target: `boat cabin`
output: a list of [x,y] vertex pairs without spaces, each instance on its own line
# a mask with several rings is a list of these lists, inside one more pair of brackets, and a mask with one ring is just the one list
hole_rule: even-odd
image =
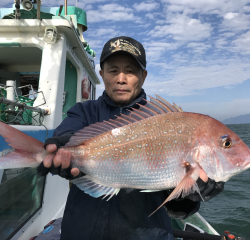
[[[20,6],[19,14],[21,19],[17,19],[18,11],[14,3],[13,8],[0,8],[0,120],[43,142],[53,135],[53,131],[67,115],[67,111],[76,103],[96,98],[96,85],[100,83],[95,71],[95,65],[94,61],[95,53],[84,40],[84,33],[87,29],[87,20],[85,11],[79,8],[68,6],[66,15],[64,8],[55,8],[41,7],[38,14],[36,1],[22,0]],[[39,233],[48,222],[63,215],[64,208],[69,189],[69,182],[57,176],[49,174],[45,177],[38,176],[35,168],[21,168],[16,169],[6,169],[0,170],[0,240],[15,239],[29,239]],[[0,137],[0,156],[11,150],[2,137]],[[39,20],[36,15],[40,14]]]

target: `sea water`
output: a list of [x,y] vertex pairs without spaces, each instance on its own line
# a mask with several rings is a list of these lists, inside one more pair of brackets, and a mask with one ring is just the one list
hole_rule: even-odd
[[[227,182],[225,184],[224,191],[206,203],[202,203],[199,212],[215,229],[221,236],[225,230],[226,230],[238,237],[242,237],[250,239],[250,169],[240,174],[235,176]],[[235,132],[247,145],[250,149],[250,124],[231,124],[227,126]]]

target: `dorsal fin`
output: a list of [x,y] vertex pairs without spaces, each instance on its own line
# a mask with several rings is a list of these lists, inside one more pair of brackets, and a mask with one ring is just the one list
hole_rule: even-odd
[[116,128],[125,126],[138,121],[154,116],[170,112],[183,112],[183,110],[174,103],[172,105],[160,96],[156,95],[156,99],[150,96],[150,101],[145,100],[146,104],[145,105],[137,104],[141,107],[138,109],[133,108],[129,115],[122,114],[115,119],[110,119],[109,121],[99,122],[90,125],[79,131],[72,136],[70,140],[65,146],[71,146],[82,145],[86,141],[92,138],[102,134],[106,132]]

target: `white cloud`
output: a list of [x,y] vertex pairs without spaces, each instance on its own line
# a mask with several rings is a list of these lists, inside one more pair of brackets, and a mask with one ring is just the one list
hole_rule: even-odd
[[154,14],[150,13],[146,13],[148,14],[145,14],[145,17],[150,18],[148,19],[154,20],[155,18]]
[[157,24],[162,24],[166,23],[166,20],[158,20],[154,22]]
[[183,7],[183,10],[188,9],[192,10],[193,12],[206,13],[213,13],[221,15],[223,15],[228,12],[236,12],[240,11],[243,7],[249,3],[250,3],[250,0],[236,0],[238,1],[232,0],[219,0],[221,1],[215,0],[162,0],[162,3],[165,3],[167,8],[168,8],[168,11],[172,11],[174,12],[179,11],[183,11],[181,10]]
[[184,5],[176,5],[172,4],[174,5],[169,5],[168,7],[168,11],[171,12],[180,12],[184,11],[185,7]]
[[95,37],[97,38],[103,36],[109,35],[110,37],[115,36],[117,36],[119,33],[120,32],[114,29],[108,28],[100,28],[102,29],[98,29],[93,32],[92,33],[92,34],[95,33]]
[[[199,94],[200,90],[204,90],[219,87],[224,87],[233,86],[242,83],[250,78],[250,69],[249,67],[250,61],[238,59],[238,58],[226,60],[227,59],[211,59],[210,61],[198,59],[193,60],[180,54],[176,56],[176,59],[171,62],[164,64],[169,66],[168,70],[164,65],[165,73],[165,78],[163,72],[161,76],[155,76],[149,77],[145,83],[146,88],[149,93],[163,93],[172,96],[185,96]],[[183,58],[184,65],[182,67],[180,61]],[[156,85],[155,79],[161,79]]]
[[224,19],[225,19],[229,20],[234,18],[238,16],[240,14],[238,13],[228,12],[230,13],[225,14]]
[[229,41],[224,38],[219,38],[221,39],[217,39],[215,42],[215,47],[219,49],[225,48],[224,49],[226,48],[227,51],[228,49]]
[[100,39],[93,39],[85,38],[85,41],[87,41],[91,48],[95,50],[97,48],[103,48],[103,47],[105,43],[106,42]]
[[180,45],[179,43],[172,43],[156,41],[150,41],[143,43],[144,47],[145,47],[148,64],[149,63],[153,61],[158,61],[166,51],[177,49]]
[[206,38],[210,37],[212,29],[211,25],[208,23],[201,23],[201,21],[197,19],[191,18],[187,16],[183,15],[177,15],[168,22],[171,23],[164,26],[157,26],[147,34],[151,35],[153,37],[162,37],[166,36],[171,37],[176,40],[179,41],[199,41]]
[[212,47],[210,44],[200,43],[194,42],[190,42],[189,44],[188,42],[187,48],[190,48],[193,53],[195,52],[196,53],[204,53],[204,51],[205,51]]
[[109,20],[112,21],[132,21],[137,22],[137,23],[141,21],[139,17],[138,17],[133,14],[133,10],[131,8],[127,8],[122,6],[118,4],[108,4],[104,5],[98,6],[98,10],[92,10],[88,11],[88,22],[101,22]]
[[120,12],[120,11],[125,12],[130,12],[134,11],[130,8],[127,8],[122,6],[118,4],[104,4],[106,5],[101,5],[97,8],[99,8],[99,10],[109,12],[117,11]]
[[235,40],[232,43],[233,47],[229,49],[232,51],[237,52],[238,52],[244,55],[246,54],[250,54],[250,50],[249,46],[250,40],[250,31],[249,31],[245,33],[240,36]]
[[220,27],[223,30],[227,30],[231,32],[236,32],[245,30],[249,29],[250,25],[250,15],[246,14],[237,13],[233,12],[229,12],[224,15],[224,19]]
[[[189,112],[194,112],[208,115],[217,119],[220,121],[222,121],[229,118],[234,117],[241,115],[249,114],[250,112],[249,108],[250,104],[250,98],[245,98],[247,99],[235,99],[231,101],[220,102],[216,103],[210,102],[199,102],[183,103],[179,103],[176,105],[180,105],[184,111]],[[233,108],[233,112],[232,114],[232,110]]]
[[101,83],[100,84],[96,86],[96,99],[100,96],[101,96],[105,88],[103,81],[99,73],[100,69],[100,65],[99,63],[95,65],[95,71],[97,75],[98,76]]
[[245,6],[240,10],[243,12],[250,12],[250,6]]
[[146,3],[142,2],[138,4],[137,3],[132,6],[138,11],[151,11],[155,9],[159,8],[159,3],[154,2],[152,3]]

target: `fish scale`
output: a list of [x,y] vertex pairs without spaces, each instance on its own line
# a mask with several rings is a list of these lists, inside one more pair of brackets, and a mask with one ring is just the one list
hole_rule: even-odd
[[[183,117],[184,113],[177,113],[173,114],[164,114],[142,120],[117,129],[108,131],[108,132],[90,140],[85,143],[85,151],[84,158],[76,162],[82,162],[77,166],[83,172],[94,177],[97,181],[105,186],[124,188],[129,186],[133,188],[144,189],[160,189],[173,188],[178,180],[182,179],[185,175],[186,171],[182,164],[187,153],[186,149],[190,148],[190,143],[191,127],[196,128],[195,123],[190,117],[191,126],[183,123]],[[106,172],[112,169],[112,178],[106,178]],[[76,151],[73,155],[73,163],[75,158],[82,157],[82,152],[79,156]],[[95,164],[89,162],[89,159],[94,159]],[[174,176],[171,172],[175,172]],[[147,177],[150,176],[150,181]]]
[[[72,181],[77,187],[93,197],[98,197],[103,195],[111,197],[117,194],[121,188],[143,189],[148,192],[153,191],[175,188],[161,206],[172,199],[185,196],[196,191],[200,193],[196,181],[202,172],[215,181],[226,181],[235,175],[250,168],[250,150],[246,145],[234,132],[218,121],[208,116],[200,114],[183,112],[180,107],[170,104],[162,98],[156,95],[156,99],[150,97],[151,102],[146,101],[146,105],[140,105],[140,109],[133,109],[129,115],[122,114],[114,120],[96,123],[86,127],[73,135],[70,140],[63,148],[72,153],[71,165],[78,168],[87,175]],[[0,122],[0,133],[14,150],[0,157],[0,168],[36,167],[48,154],[43,147],[43,143],[5,124]]]

